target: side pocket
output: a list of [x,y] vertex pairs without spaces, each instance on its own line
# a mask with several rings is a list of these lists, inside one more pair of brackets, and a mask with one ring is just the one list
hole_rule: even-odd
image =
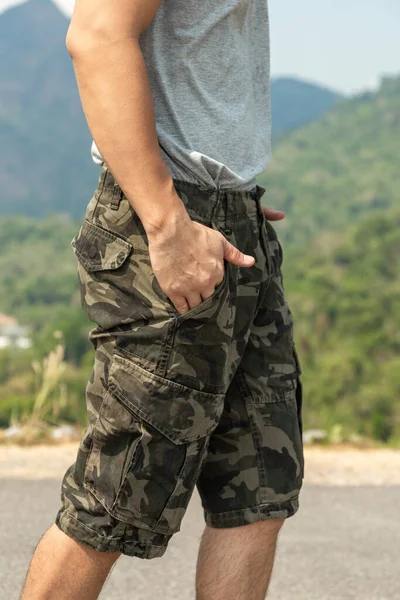
[[85,485],[112,515],[122,521],[160,533],[171,534],[179,530],[181,521],[191,496],[202,464],[204,460],[209,436],[218,424],[223,408],[223,395],[200,392],[160,377],[149,372],[122,356],[115,355],[110,366],[108,393],[104,400],[94,432],[92,448],[87,462],[85,474]]
[[304,462],[301,429],[298,416],[298,406],[296,402],[297,394],[302,391],[297,385],[279,401],[272,403],[259,404],[247,403],[247,409],[251,425],[253,439],[258,459],[260,483],[260,498],[263,503],[275,503],[278,496],[282,502],[294,500],[298,495],[301,487],[304,474]]

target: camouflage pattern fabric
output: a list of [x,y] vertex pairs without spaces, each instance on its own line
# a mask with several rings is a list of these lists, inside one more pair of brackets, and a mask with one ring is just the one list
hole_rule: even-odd
[[247,269],[225,264],[225,277],[211,297],[181,316],[160,288],[150,265],[147,236],[140,221],[108,169],[104,168],[81,228],[72,243],[77,258],[83,308],[96,326],[89,335],[95,349],[94,369],[86,390],[89,424],[79,448],[77,459],[67,472],[62,485],[62,507],[55,522],[68,535],[101,551],[117,551],[144,558],[162,556],[172,535],[177,532],[196,483],[201,496],[207,524],[214,527],[234,527],[269,518],[286,518],[296,513],[303,474],[300,369],[294,345],[292,315],[285,300],[281,273],[282,251],[273,228],[265,219],[259,202],[264,190],[258,186],[252,192],[214,191],[176,180],[175,188],[193,219],[217,230],[242,251],[255,257],[255,265]]

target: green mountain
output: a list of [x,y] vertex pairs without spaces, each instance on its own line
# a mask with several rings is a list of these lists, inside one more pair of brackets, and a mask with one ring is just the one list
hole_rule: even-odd
[[399,145],[400,121],[400,77],[384,79],[378,92],[363,94],[350,99],[343,100],[319,120],[289,135],[274,148],[272,162],[268,171],[259,181],[268,190],[264,196],[265,203],[287,211],[288,218],[282,231],[285,241],[295,249],[308,243],[322,232],[331,231],[344,232],[364,215],[374,212],[378,214],[398,205],[400,197],[400,162]]
[[[5,148],[0,165],[0,180],[2,184],[2,193],[0,197],[0,214],[19,214],[42,217],[60,212],[81,217],[96,184],[98,170],[91,161],[90,152],[91,139],[81,107],[72,66],[65,47],[65,36],[69,22],[50,0],[31,0],[26,3],[12,8],[0,15],[0,147]],[[278,79],[272,82],[273,111],[277,134],[317,117],[333,103],[334,95],[321,88],[290,79]]]
[[2,186],[0,201],[0,214],[23,214],[33,216],[41,216],[57,212],[66,212],[70,214],[81,214],[97,181],[97,171],[90,158],[90,137],[81,109],[72,66],[65,47],[65,39],[68,21],[50,0],[32,0],[25,4],[11,8],[0,16],[0,147],[4,149],[0,166],[0,179]]
[[276,139],[289,132],[299,128],[307,124],[320,118],[326,111],[330,109],[341,99],[341,95],[323,87],[294,78],[279,77],[272,80],[271,85],[272,132],[274,138]]

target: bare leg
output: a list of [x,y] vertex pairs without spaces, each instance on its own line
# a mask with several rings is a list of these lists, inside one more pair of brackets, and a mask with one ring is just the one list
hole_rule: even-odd
[[21,600],[93,600],[97,599],[112,566],[121,554],[117,552],[107,553],[98,552],[87,546],[79,544],[60,531],[57,526],[53,525],[42,538],[34,554],[27,576]]
[[201,542],[197,567],[196,590],[196,600],[264,600],[270,580],[273,566],[277,539],[283,520],[268,520],[245,526],[227,529],[214,529],[206,526]]

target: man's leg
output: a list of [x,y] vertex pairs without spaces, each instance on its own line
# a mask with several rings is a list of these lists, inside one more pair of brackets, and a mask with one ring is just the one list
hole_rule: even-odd
[[196,588],[197,600],[256,600],[264,600],[270,580],[273,566],[277,539],[283,520],[275,519],[258,522],[245,526],[226,529],[206,527],[201,542],[197,567]]
[[64,533],[54,524],[44,535],[35,551],[27,576],[21,600],[96,600],[113,565],[120,555],[120,552],[98,552],[88,546],[79,544]]

